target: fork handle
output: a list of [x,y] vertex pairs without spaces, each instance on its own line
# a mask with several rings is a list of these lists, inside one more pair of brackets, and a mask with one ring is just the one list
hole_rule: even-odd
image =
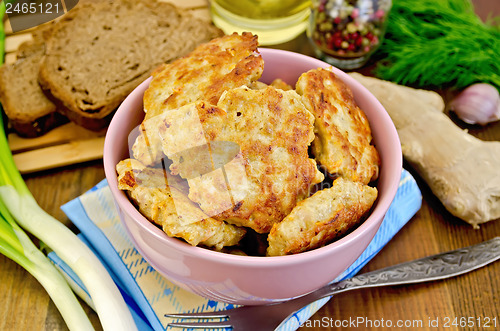
[[315,300],[332,295],[354,289],[382,286],[410,284],[443,279],[459,275],[484,266],[499,259],[500,257],[500,237],[496,237],[492,239],[472,246],[451,251],[431,256],[366,273],[326,286],[323,290],[319,290],[310,294]]

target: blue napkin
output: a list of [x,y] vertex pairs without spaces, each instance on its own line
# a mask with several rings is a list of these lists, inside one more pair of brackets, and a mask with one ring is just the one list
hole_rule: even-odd
[[[155,271],[135,249],[119,219],[107,182],[103,180],[86,193],[62,206],[61,208],[80,231],[79,237],[93,250],[107,268],[123,295],[140,330],[165,330],[167,325],[171,320],[163,316],[166,313],[212,311],[234,308],[234,305],[210,300],[191,293],[176,286]],[[385,245],[414,215],[420,209],[422,200],[421,193],[414,179],[407,171],[403,170],[399,187],[394,200],[386,215],[380,228],[372,241],[362,254],[336,281],[353,276],[381,250]],[[325,298],[306,306],[281,325],[280,330],[296,330],[330,299]],[[92,307],[92,303],[85,288],[76,275],[53,251],[48,255],[64,274],[77,293]]]

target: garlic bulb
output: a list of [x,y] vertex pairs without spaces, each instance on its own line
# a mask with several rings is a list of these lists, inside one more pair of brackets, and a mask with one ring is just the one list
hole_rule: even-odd
[[450,109],[455,112],[460,119],[469,124],[478,124],[483,125],[500,119],[500,96],[498,90],[492,85],[484,83],[478,83],[470,86],[463,90],[450,104]]

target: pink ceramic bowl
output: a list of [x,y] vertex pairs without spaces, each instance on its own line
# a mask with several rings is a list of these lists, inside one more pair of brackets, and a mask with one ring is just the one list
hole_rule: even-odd
[[[110,124],[106,137],[104,149],[104,164],[106,176],[122,220],[136,248],[153,267],[171,281],[182,287],[195,293],[213,300],[237,304],[265,304],[281,301],[306,294],[326,284],[335,278],[357,259],[375,235],[395,195],[399,182],[402,166],[402,155],[399,138],[390,117],[380,103],[365,88],[343,72],[334,68],[334,72],[352,88],[357,103],[365,111],[371,125],[376,146],[381,156],[381,166],[378,184],[379,197],[370,216],[354,231],[341,239],[322,248],[294,255],[278,257],[254,257],[230,255],[192,246],[178,239],[170,238],[140,214],[122,191],[118,190],[115,166],[120,160],[129,157],[127,137],[130,131],[143,120],[142,98],[150,80],[146,80],[132,92],[120,106]],[[316,59],[295,53],[272,49],[260,49],[265,62],[265,69],[261,81],[268,82],[279,77],[294,85],[300,74],[313,68],[330,66]]]

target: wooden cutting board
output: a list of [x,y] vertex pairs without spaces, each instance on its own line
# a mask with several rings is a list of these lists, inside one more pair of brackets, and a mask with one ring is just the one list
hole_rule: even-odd
[[[49,132],[41,137],[33,138],[22,138],[14,133],[8,133],[8,140],[16,165],[22,174],[31,173],[78,163],[101,159],[103,155],[104,138],[106,130],[95,132],[87,130],[72,123],[68,123]],[[6,34],[5,45],[5,64],[15,63],[17,49],[22,43],[33,39],[29,30],[13,33],[8,20],[4,24]],[[188,10],[199,18],[210,20],[208,0],[159,0],[173,3],[179,7]]]

